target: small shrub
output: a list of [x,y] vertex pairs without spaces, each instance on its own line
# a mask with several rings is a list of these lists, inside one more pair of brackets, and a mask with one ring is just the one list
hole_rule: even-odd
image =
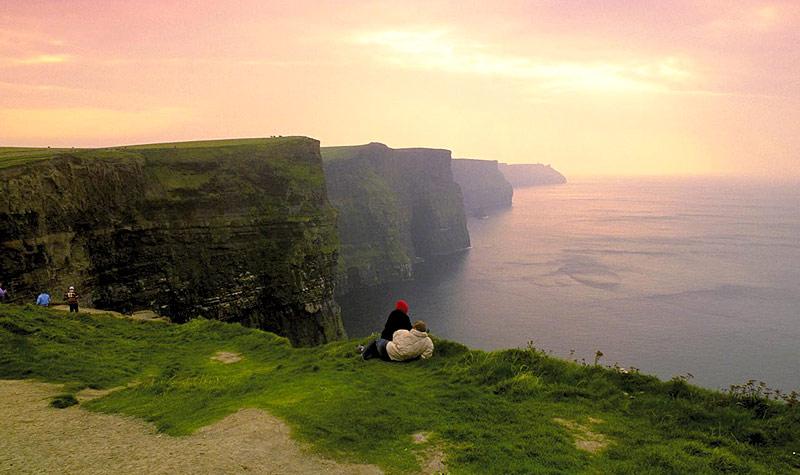
[[710,463],[711,468],[722,473],[749,473],[751,472],[748,466],[735,456],[725,451],[717,450],[712,456]]
[[744,438],[746,442],[752,445],[758,446],[762,446],[766,444],[768,439],[766,433],[762,430],[756,429],[747,433]]
[[667,388],[667,392],[672,399],[688,398],[691,394],[691,390],[686,380],[679,377],[675,377],[666,384]]
[[78,404],[78,401],[73,394],[62,394],[56,396],[51,400],[50,405],[51,407],[61,409],[73,406]]
[[682,449],[684,453],[696,457],[705,457],[711,454],[711,451],[701,443],[694,441],[689,441],[683,445]]
[[529,397],[542,391],[542,384],[539,378],[529,373],[522,373],[503,381],[498,384],[495,390],[495,394],[502,394],[507,395],[514,400],[519,400]]

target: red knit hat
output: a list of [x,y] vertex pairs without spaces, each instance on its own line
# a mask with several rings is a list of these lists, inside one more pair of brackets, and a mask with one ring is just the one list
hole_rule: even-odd
[[398,300],[396,303],[396,309],[402,311],[402,312],[407,314],[409,310],[409,306],[407,302],[403,300]]

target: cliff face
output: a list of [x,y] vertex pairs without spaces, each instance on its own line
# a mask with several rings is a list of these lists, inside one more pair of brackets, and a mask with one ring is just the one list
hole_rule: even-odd
[[484,216],[490,211],[509,207],[512,205],[513,187],[499,170],[497,161],[466,159],[456,159],[451,162],[454,179],[459,185],[463,194],[465,211],[472,216]]
[[550,165],[536,164],[511,164],[499,163],[499,169],[511,185],[516,188],[521,187],[554,184],[562,184],[566,183],[566,178],[560,173],[554,169]]
[[470,245],[460,189],[453,180],[450,151],[419,148],[407,149],[392,149],[382,144],[372,143],[367,145],[346,147],[322,147],[322,153],[330,201],[339,211],[339,231],[341,250],[337,291],[344,293],[353,288],[410,279],[416,262],[432,256],[449,254],[466,248]]
[[239,322],[285,335],[296,344],[316,344],[344,336],[338,307],[332,298],[337,256],[335,213],[327,201],[318,142],[304,137],[285,138],[198,142],[86,150],[31,151],[38,159],[26,160],[23,151],[0,150],[0,278],[11,287],[15,301],[30,301],[39,291],[48,289],[57,300],[69,285],[74,285],[82,295],[82,304],[120,311],[150,309],[181,322],[198,316]]

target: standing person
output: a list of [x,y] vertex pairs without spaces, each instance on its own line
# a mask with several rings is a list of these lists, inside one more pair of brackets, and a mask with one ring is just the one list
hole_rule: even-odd
[[411,330],[412,326],[410,319],[408,315],[409,311],[409,306],[407,302],[401,299],[396,302],[396,308],[389,314],[384,328],[381,334],[380,338],[389,341],[391,341],[395,332],[400,329],[407,330]]
[[3,286],[2,282],[0,282],[0,303],[5,303],[8,298],[8,292]]
[[45,307],[49,306],[50,302],[50,296],[46,291],[39,294],[36,301],[36,305],[41,306],[45,306]]
[[78,304],[79,294],[75,290],[74,286],[70,286],[68,291],[65,295],[65,299],[69,305],[69,313],[75,312],[76,314],[78,311]]

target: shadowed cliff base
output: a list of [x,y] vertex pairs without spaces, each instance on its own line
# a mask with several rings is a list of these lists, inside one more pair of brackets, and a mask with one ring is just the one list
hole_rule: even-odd
[[344,336],[339,311],[332,297],[338,244],[335,211],[328,205],[318,141],[302,136],[141,145],[95,149],[0,149],[0,194],[7,198],[0,203],[0,280],[10,287],[12,302],[32,301],[41,290],[49,290],[56,300],[72,284],[81,295],[81,304],[128,313],[148,309],[180,323],[198,316],[242,323],[280,333],[300,345],[323,343]]

